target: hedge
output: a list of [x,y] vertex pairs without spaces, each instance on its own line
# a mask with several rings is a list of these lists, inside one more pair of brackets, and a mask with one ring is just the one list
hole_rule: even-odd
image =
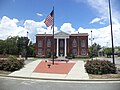
[[85,70],[86,68],[87,73],[92,74],[100,74],[98,75],[103,74],[115,74],[116,72],[116,68],[114,64],[109,61],[103,60],[96,60],[90,61],[88,60],[85,65]]
[[9,71],[15,71],[21,69],[24,65],[24,60],[16,60],[18,59],[14,56],[9,56],[6,60],[2,59],[4,60],[0,60],[0,70]]

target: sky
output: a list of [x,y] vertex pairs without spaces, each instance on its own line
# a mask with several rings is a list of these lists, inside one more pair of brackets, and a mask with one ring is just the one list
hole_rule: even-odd
[[[52,10],[54,5],[54,22],[55,26],[54,28],[56,33],[60,31],[63,31],[70,34],[81,33],[88,33],[88,41],[89,45],[91,45],[91,41],[89,40],[91,37],[91,29],[92,31],[92,37],[94,38],[93,43],[96,43],[102,46],[108,47],[107,46],[111,47],[111,32],[109,20],[108,0],[0,0],[0,39],[5,39],[10,36],[27,36],[27,31],[28,33],[29,31],[28,36],[32,42],[36,42],[36,34],[39,34],[52,33],[51,27],[47,27],[44,23],[45,18],[49,15]],[[120,32],[120,0],[111,0],[112,17],[113,29],[113,34],[114,46],[120,46],[120,36],[119,38]]]

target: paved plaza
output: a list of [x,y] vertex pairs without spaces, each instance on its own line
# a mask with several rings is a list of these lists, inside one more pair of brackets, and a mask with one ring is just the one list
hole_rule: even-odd
[[20,77],[36,78],[49,79],[62,79],[66,80],[64,79],[69,80],[67,79],[72,80],[88,80],[89,78],[89,77],[85,70],[84,65],[85,64],[84,61],[71,61],[67,62],[63,61],[55,61],[55,65],[50,64],[52,65],[49,67],[48,68],[48,63],[52,63],[52,61],[45,62],[44,60],[39,60],[41,59],[34,61],[24,66],[24,68],[23,68],[18,71],[12,72],[14,73],[9,74],[9,76]]

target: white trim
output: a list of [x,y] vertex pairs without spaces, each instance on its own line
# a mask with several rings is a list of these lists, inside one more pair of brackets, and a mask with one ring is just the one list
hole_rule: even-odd
[[59,56],[58,51],[59,53],[58,48],[59,50],[59,44],[58,46],[59,42],[58,44],[59,39],[57,37],[57,58]]
[[66,46],[67,42],[66,44],[66,37],[65,40],[65,54],[64,54],[66,58],[67,54],[66,56],[66,52],[67,46],[66,48],[67,44]]

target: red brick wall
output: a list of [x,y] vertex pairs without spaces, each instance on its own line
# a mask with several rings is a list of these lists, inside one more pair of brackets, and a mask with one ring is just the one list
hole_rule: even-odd
[[[67,53],[70,52],[72,52],[73,49],[77,49],[77,52],[79,48],[79,53],[77,54],[80,54],[76,56],[81,56],[81,49],[82,51],[81,44],[81,40],[85,40],[86,41],[86,45],[84,49],[86,50],[86,56],[88,52],[88,36],[70,36],[68,40],[67,38]],[[54,44],[54,51],[56,54],[57,48],[57,39],[54,39],[54,43],[53,45],[52,39],[53,39],[52,35],[50,36],[47,35],[45,40],[45,36],[43,35],[41,36],[36,36],[36,55],[38,58],[38,41],[42,40],[40,41],[42,41],[42,46],[43,44],[42,49],[42,53],[43,57],[45,54],[45,50],[50,49],[52,53],[53,48],[52,50],[52,47]],[[76,43],[79,43],[79,45],[76,45],[80,47],[72,47],[72,43],[74,39],[78,42]],[[50,39],[51,43],[51,47],[47,47],[47,40]]]

